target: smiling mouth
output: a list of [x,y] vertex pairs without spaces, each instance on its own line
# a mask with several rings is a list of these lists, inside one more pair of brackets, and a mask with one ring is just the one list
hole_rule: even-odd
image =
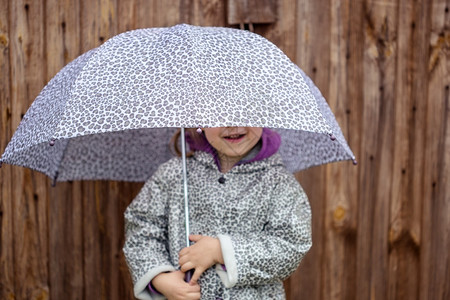
[[224,137],[225,140],[229,142],[235,143],[241,141],[245,135],[246,134],[230,134],[232,135],[228,135]]

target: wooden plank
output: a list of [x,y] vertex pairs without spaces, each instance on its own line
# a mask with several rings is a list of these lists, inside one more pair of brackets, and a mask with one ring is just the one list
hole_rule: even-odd
[[[363,4],[359,1],[351,1],[345,9],[346,13],[342,20],[347,25],[340,27],[340,34],[342,38],[336,45],[340,45],[344,40],[346,44],[340,47],[339,68],[336,75],[341,79],[334,81],[335,86],[329,90],[342,90],[337,99],[339,104],[333,105],[334,99],[330,97],[330,104],[334,108],[335,114],[350,147],[358,161],[363,149],[361,142],[364,133],[359,125],[363,123],[363,105],[364,93],[362,81],[364,77],[364,42],[364,21]],[[333,207],[333,224],[339,228],[341,233],[339,237],[340,246],[344,256],[339,268],[344,269],[339,287],[341,299],[358,299],[356,295],[359,282],[357,275],[357,242],[359,222],[359,208],[360,202],[365,200],[360,198],[360,187],[358,183],[361,176],[361,165],[356,166],[348,162],[343,164],[335,164],[328,167],[332,170],[331,176],[327,178],[327,183],[330,187],[329,197],[333,198],[337,194],[343,195]],[[340,182],[335,180],[334,169],[339,172]],[[333,190],[337,184],[341,185],[341,192]],[[329,255],[336,256],[331,246]],[[345,214],[340,213],[343,207]],[[331,97],[335,92],[330,91]],[[334,60],[330,59],[333,65]],[[335,53],[332,48],[331,53]]]
[[[358,185],[358,169],[349,162],[330,164],[326,169],[326,179],[327,183],[326,194],[325,234],[326,242],[324,265],[325,265],[324,280],[325,299],[355,299],[356,291],[356,244],[358,213],[358,203],[357,199]],[[360,80],[363,73],[362,66],[363,49],[361,45],[357,47],[351,38],[362,37],[361,31],[363,19],[356,21],[349,16],[362,16],[362,5],[353,7],[350,2],[331,1],[330,28],[331,32],[330,43],[330,73],[328,102],[343,132],[345,137],[354,137],[357,141],[360,134],[360,128],[352,126],[350,122],[350,112],[354,114],[356,121],[361,120],[362,108],[360,101],[361,97],[355,98],[350,97],[354,94],[362,96],[363,91],[360,87],[353,91],[349,91],[349,79]],[[349,74],[354,71],[357,74]],[[350,48],[351,44],[356,47]],[[354,58],[350,60],[353,53]]]
[[165,1],[154,1],[154,12],[152,21],[151,26],[154,27],[166,27],[175,25],[182,22],[188,23],[188,20],[186,18],[182,18],[181,13],[181,6],[184,1],[180,0],[169,0]]
[[[325,166],[320,166],[301,172],[297,177],[307,193],[312,211],[312,223],[313,245],[310,251],[306,256],[297,272],[292,276],[290,290],[290,299],[324,299],[325,291],[323,287],[324,271],[323,267],[325,256],[325,225],[326,199],[325,199],[327,184],[325,180]],[[325,97],[329,97],[329,82],[330,49],[329,45],[330,33],[330,0],[310,1],[304,0],[297,2],[296,29],[296,49],[295,58],[297,63],[312,79]]]
[[155,17],[155,11],[154,7],[157,1],[137,0],[122,0],[117,3],[118,7],[117,16],[118,28],[118,32],[123,32],[134,29],[151,27],[153,26],[152,22]]
[[118,33],[117,30],[117,0],[110,0],[88,1],[86,0],[80,3],[81,15],[80,19],[81,25],[81,35],[80,52],[83,53],[100,45],[105,41]]
[[427,61],[418,57],[428,57],[428,48],[415,46],[425,44],[427,40],[426,32],[427,26],[426,12],[429,8],[425,2],[413,3],[413,1],[399,1],[397,54],[395,117],[395,136],[393,174],[393,186],[391,200],[389,239],[390,256],[389,261],[389,299],[417,299],[419,295],[419,256],[420,238],[422,190],[422,178],[424,141],[425,135],[423,123],[425,119],[426,97],[426,78]]
[[103,298],[117,300],[122,299],[119,294],[119,254],[121,250],[119,246],[120,235],[123,235],[123,230],[119,229],[119,216],[117,212],[119,207],[119,195],[117,182],[103,182],[96,184],[95,202],[97,207],[97,216],[98,218],[101,242],[101,264],[103,280],[102,282]]
[[77,187],[79,185],[65,182],[59,183],[49,191],[50,202],[49,200],[49,243],[50,259],[49,263],[50,273],[50,283],[51,287],[50,294],[50,299],[82,299],[83,295],[83,245],[82,226],[81,222],[82,210],[80,197],[77,192]]
[[[15,299],[14,262],[13,208],[12,203],[14,199],[12,193],[12,175],[11,166],[4,164],[0,169],[0,271],[0,299]],[[10,35],[9,20],[10,12],[8,0],[0,0],[0,7],[3,7],[0,11],[0,74],[2,74],[2,79],[0,82],[0,151],[3,152],[12,135],[11,122],[11,112],[10,69],[9,57],[10,53]]]
[[194,0],[192,1],[181,1],[180,8],[180,22],[185,22],[189,24],[201,26],[221,26],[225,27],[227,25],[226,16],[226,2],[221,0]]
[[[428,99],[428,91],[427,86],[429,81],[428,70],[428,63],[426,57],[429,57],[429,47],[422,47],[421,45],[429,43],[430,37],[430,17],[431,5],[429,1],[423,1],[414,6],[414,13],[413,20],[408,25],[411,27],[413,40],[410,45],[413,49],[411,66],[412,78],[411,101],[406,109],[412,113],[410,120],[410,128],[413,128],[413,136],[409,136],[414,155],[410,159],[410,168],[409,175],[411,179],[404,189],[409,189],[411,198],[409,204],[407,199],[402,200],[404,204],[411,207],[408,229],[416,251],[420,251],[420,244],[422,244],[422,205],[425,200],[423,197],[424,183],[424,175],[423,171],[424,165],[425,150],[427,146],[425,142],[426,134],[426,115]],[[418,271],[420,275],[420,266]]]
[[293,62],[296,58],[296,18],[297,8],[296,3],[290,0],[278,0],[276,9],[283,17],[276,22],[271,24],[254,25],[254,31],[259,34],[265,37],[280,48]]
[[227,0],[227,18],[228,24],[233,25],[237,24],[262,23],[274,23],[277,19],[277,12],[276,10],[278,1],[274,0]]
[[61,1],[55,0],[46,0],[46,17],[45,21],[46,31],[46,49],[47,71],[47,76],[46,80],[50,80],[64,66],[81,54],[79,49],[80,37],[80,3],[68,0]]
[[[81,197],[77,194],[78,189],[73,187],[72,183],[63,182],[58,184],[49,190],[49,196],[50,200],[48,204],[49,216],[49,266],[50,272],[49,277],[51,289],[50,294],[50,299],[82,299],[83,295],[82,222],[82,206]],[[47,0],[45,8],[46,46],[47,82],[68,63],[79,55],[80,31],[79,21],[80,11],[80,2],[72,1]]]
[[[13,201],[14,249],[14,266],[16,294],[17,299],[47,299],[49,291],[48,282],[47,196],[47,181],[44,175],[23,168],[13,167],[12,172],[13,184],[12,197]],[[43,5],[42,1],[20,1],[10,1],[10,22],[11,92],[12,128],[16,128],[21,118],[44,85],[45,72],[44,55]]]
[[[118,10],[117,33],[139,28],[162,27],[172,26],[182,22],[180,17],[182,4],[185,1],[177,0],[158,1],[136,0],[118,0],[117,3]],[[190,23],[185,20],[183,22]]]
[[104,217],[102,213],[98,208],[101,206],[95,201],[98,201],[95,196],[95,190],[101,184],[99,183],[95,184],[94,182],[81,182],[81,194],[83,206],[83,266],[84,280],[83,284],[85,297],[93,299],[99,299],[106,298],[104,288],[105,279],[102,272],[101,258],[102,254],[101,235],[99,222],[99,218]]
[[394,117],[396,38],[396,20],[398,13],[398,5],[390,1],[367,1],[363,6],[365,19],[364,28],[365,32],[364,43],[365,50],[363,59],[364,71],[364,79],[362,83],[364,90],[363,117],[362,123],[361,152],[361,170],[360,181],[359,208],[357,244],[357,284],[356,299],[387,299],[387,289],[388,249],[387,236],[389,221],[389,209],[392,184],[392,174],[394,135],[393,137]]
[[422,224],[420,256],[420,299],[446,299],[450,297],[449,275],[450,271],[450,256],[448,252],[450,245],[450,236],[448,232],[450,225],[450,153],[447,149],[450,149],[450,59],[448,48],[450,21],[449,15],[450,1],[433,1],[428,13],[429,27],[429,44],[430,52],[428,62],[428,88],[426,116],[426,137],[424,143],[425,149],[423,175],[424,173],[423,188]]

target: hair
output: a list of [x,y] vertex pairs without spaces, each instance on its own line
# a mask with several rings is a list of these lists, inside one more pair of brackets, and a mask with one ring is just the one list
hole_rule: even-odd
[[[172,137],[170,141],[170,147],[172,151],[175,154],[179,157],[181,157],[181,150],[179,146],[179,141],[181,133],[181,129],[178,129]],[[201,135],[205,134],[203,133],[199,134],[196,130],[198,130],[195,128],[186,128],[185,131],[194,142],[194,143],[204,138]],[[186,153],[186,157],[190,157],[194,155],[195,150],[190,150],[190,151]]]

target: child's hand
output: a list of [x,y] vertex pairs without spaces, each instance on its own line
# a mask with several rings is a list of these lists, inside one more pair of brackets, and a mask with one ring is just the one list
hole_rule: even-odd
[[179,263],[181,267],[181,271],[186,272],[192,269],[196,269],[191,279],[190,284],[197,284],[197,280],[205,270],[218,263],[223,264],[223,258],[221,249],[220,242],[217,238],[213,238],[208,236],[196,235],[190,235],[189,238],[190,240],[195,242],[195,244],[189,247],[183,248],[179,253]]
[[174,271],[167,273],[162,273],[154,277],[152,281],[152,285],[162,294],[169,300],[179,300],[183,299],[196,300],[200,299],[200,286],[197,284],[189,284],[184,281],[185,273],[178,271]]

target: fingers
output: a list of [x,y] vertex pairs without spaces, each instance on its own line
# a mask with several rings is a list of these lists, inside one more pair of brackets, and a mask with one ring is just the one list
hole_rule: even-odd
[[189,240],[195,242],[197,242],[204,236],[200,235],[189,235]]
[[[204,237],[201,235],[190,235],[189,238],[190,241],[197,242]],[[187,254],[192,246],[188,247],[186,247],[180,250],[179,252],[179,256],[181,256]]]
[[187,248],[183,248],[181,251],[180,249],[179,256],[182,256],[188,253],[189,251],[189,247],[185,247]]
[[192,283],[192,281],[188,283],[185,282],[186,285],[187,283],[186,292],[192,293],[195,293],[200,292],[200,285],[197,283]]
[[192,292],[194,293],[190,293],[188,294],[186,299],[193,300],[199,300],[201,297],[200,292]]
[[195,266],[191,261],[190,263],[189,257],[187,254],[189,253],[189,249],[187,248],[183,248],[179,253],[179,261],[180,269],[182,272],[186,272],[191,269],[195,268]]
[[193,263],[189,262],[183,264],[181,265],[180,263],[180,270],[185,273],[186,272],[190,270],[195,268],[195,265]]
[[188,260],[189,256],[187,255],[188,253],[188,251],[183,252],[183,254],[180,250],[179,257],[179,263],[180,265],[186,263]]
[[190,289],[189,291],[193,293],[199,293],[200,291],[200,286],[197,282],[197,284],[191,283],[189,283],[189,287]]
[[[191,269],[194,269],[195,267],[195,266],[190,260],[189,256],[187,255],[189,252],[190,251],[185,248],[187,250],[183,253],[180,251],[179,261],[180,269],[182,272],[186,272]],[[182,252],[184,250],[183,248]]]
[[171,272],[176,274],[178,278],[182,279],[184,282],[185,273],[180,270],[176,271],[172,271],[174,272]]

